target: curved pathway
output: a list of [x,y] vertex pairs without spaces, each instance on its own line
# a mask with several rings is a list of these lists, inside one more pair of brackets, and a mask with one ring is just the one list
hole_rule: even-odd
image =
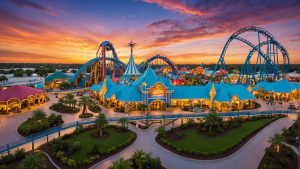
[[[257,167],[262,158],[264,154],[264,149],[271,145],[266,141],[275,133],[281,133],[281,128],[285,127],[289,127],[293,122],[297,115],[289,115],[289,117],[283,118],[276,121],[269,125],[254,137],[243,147],[235,154],[227,158],[211,161],[199,161],[186,159],[178,156],[162,148],[156,143],[154,139],[156,135],[154,132],[154,128],[156,128],[161,124],[155,124],[151,125],[149,129],[145,130],[141,130],[134,127],[130,125],[130,129],[136,131],[139,136],[137,140],[130,148],[114,157],[104,162],[103,161],[100,165],[93,167],[99,169],[106,169],[111,165],[112,161],[116,161],[123,156],[126,159],[130,158],[133,153],[136,149],[142,149],[147,152],[152,152],[154,157],[159,156],[162,162],[167,168],[178,169],[194,169],[192,168],[215,169],[219,168],[228,169],[236,168],[243,169],[252,169]],[[177,125],[181,122],[178,119],[176,123]],[[167,127],[168,128],[172,127],[170,123]]]

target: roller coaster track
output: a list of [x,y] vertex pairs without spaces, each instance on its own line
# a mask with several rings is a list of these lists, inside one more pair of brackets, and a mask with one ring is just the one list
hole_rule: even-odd
[[160,59],[166,62],[171,68],[174,74],[175,74],[181,78],[181,79],[185,80],[184,78],[178,69],[176,65],[172,60],[165,56],[159,55],[154,55],[156,56],[149,57],[143,61],[139,66],[138,64],[138,69],[140,72],[142,68],[150,62],[151,62],[156,59]]

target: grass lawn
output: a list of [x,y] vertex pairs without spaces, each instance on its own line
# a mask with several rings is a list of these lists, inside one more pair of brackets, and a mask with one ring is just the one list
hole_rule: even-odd
[[230,131],[227,135],[215,138],[209,138],[200,136],[196,134],[195,130],[190,129],[185,131],[186,137],[183,141],[177,142],[175,142],[167,138],[168,141],[175,145],[179,148],[186,148],[189,150],[194,150],[204,152],[208,152],[217,151],[217,152],[221,149],[225,148],[240,139],[248,133],[250,133],[254,130],[258,128],[262,125],[268,121],[270,121],[270,119],[263,119],[255,121],[247,122],[246,122],[242,124],[241,128],[234,130]]
[[105,150],[109,149],[113,147],[117,147],[117,145],[118,145],[125,142],[126,141],[133,135],[133,132],[130,131],[124,134],[117,133],[114,131],[110,129],[106,129],[105,131],[110,133],[110,135],[109,137],[102,140],[96,140],[91,138],[90,135],[92,133],[98,130],[97,129],[91,130],[90,130],[71,137],[66,140],[68,140],[73,143],[76,142],[80,142],[81,148],[81,149],[72,156],[72,159],[75,159],[76,161],[80,160],[81,161],[87,158],[86,156],[86,152],[91,149],[95,142],[98,146],[99,150]]

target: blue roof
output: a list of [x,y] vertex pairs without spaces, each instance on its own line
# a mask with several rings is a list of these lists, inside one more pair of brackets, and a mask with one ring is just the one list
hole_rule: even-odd
[[256,87],[255,87],[251,89],[254,91],[259,90],[261,89]]
[[105,95],[104,97],[107,98],[111,99],[111,95],[114,94],[116,98],[116,100],[127,102],[139,102],[143,101],[142,98],[142,93],[140,91],[138,86],[119,85],[118,85],[112,85]]
[[148,66],[148,67],[144,74],[139,77],[134,83],[136,86],[142,86],[142,85],[145,80],[146,85],[147,83],[147,88],[151,88],[149,87],[154,86],[155,83],[159,82],[165,85],[166,86],[162,80],[157,76],[156,76],[154,72],[150,66]]
[[172,83],[170,79],[171,78],[166,78],[162,76],[158,76],[161,81],[163,82],[164,86],[168,87],[169,89],[169,87],[174,85]]
[[139,75],[140,73],[137,68],[135,62],[133,58],[133,56],[132,51],[130,57],[130,58],[128,62],[127,67],[124,73],[124,75]]
[[172,95],[172,99],[210,99],[209,92],[209,86],[205,85],[206,86],[172,86],[171,85],[170,90],[174,90],[173,94]]
[[284,80],[273,82],[259,82],[256,86],[256,87],[260,87],[267,91],[271,92],[284,93],[290,93],[295,89],[299,90],[299,84],[291,83],[286,80],[286,79],[282,79]]
[[[103,83],[105,81],[101,81],[100,84],[94,84],[91,88],[91,90],[96,90],[94,91],[100,92],[100,89],[102,89]],[[113,82],[112,82],[110,78],[107,78],[106,83],[106,87],[108,91],[112,85],[117,85]]]
[[300,90],[300,83],[290,83],[295,89]]
[[231,102],[234,95],[237,95],[239,100],[242,100],[255,99],[255,96],[248,91],[245,86],[244,86],[240,84],[230,84],[221,82],[218,88],[217,90],[216,88],[216,93],[217,93],[214,99],[215,101],[222,102]]

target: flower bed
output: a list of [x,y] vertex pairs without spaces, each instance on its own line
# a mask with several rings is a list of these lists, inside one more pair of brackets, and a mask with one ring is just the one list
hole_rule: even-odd
[[155,141],[164,148],[176,154],[189,158],[203,160],[207,160],[218,159],[226,157],[234,153],[240,149],[244,145],[253,137],[266,126],[272,122],[280,118],[286,116],[275,116],[271,119],[263,119],[252,121],[244,122],[239,128],[229,131],[227,134],[218,136],[219,135],[211,136],[207,135],[209,134],[199,136],[197,133],[197,130],[193,129],[194,128],[184,130],[184,132],[179,132],[177,135],[176,131],[172,132],[176,135],[172,139],[179,139],[174,141],[170,138],[166,136],[164,139],[164,137],[158,138],[160,137],[156,136]]
[[[24,160],[26,155],[35,154],[37,153],[32,151],[25,152],[25,149],[17,149],[14,153],[9,155],[5,155],[1,156],[0,164],[0,168],[3,169],[10,169],[17,168],[22,162],[22,160]],[[51,168],[53,169],[55,168],[48,158],[43,154],[44,155],[40,155],[46,160],[45,162],[45,166],[46,164],[47,168]]]
[[18,133],[19,134],[25,137],[26,136],[46,130],[64,124],[64,122],[62,119],[62,115],[55,115],[53,112],[50,116],[43,120],[42,119],[40,124],[34,121],[30,118],[19,126],[17,131]]
[[282,135],[285,136],[286,139],[285,140],[287,143],[292,145],[296,147],[296,149],[299,145],[297,141],[296,142],[296,137],[299,136],[299,127],[298,129],[299,120],[297,119],[288,129],[284,127],[283,129],[282,127],[282,133],[283,131]]
[[98,105],[96,106],[89,106],[88,109],[93,112],[96,113],[98,113],[102,111],[101,107]]
[[54,103],[53,105],[49,107],[50,109],[61,113],[68,113],[72,114],[77,113],[81,110],[80,109],[76,107],[72,107],[64,105],[62,105],[59,103]]
[[83,114],[80,114],[79,117],[82,118],[88,118],[93,117],[93,114],[91,113],[87,113]]
[[297,156],[291,147],[282,144],[280,147],[279,152],[276,152],[276,149],[274,144],[271,144],[271,146],[266,148],[265,151],[265,153],[260,163],[259,164],[258,169],[282,169],[280,168],[289,169],[294,169],[298,168],[298,160]]
[[[116,126],[110,125],[107,127],[106,132],[110,132],[110,136],[106,138],[100,140],[96,140],[90,137],[91,134],[96,132],[95,125],[90,125],[83,127],[81,124],[74,132],[70,134],[66,134],[58,139],[54,139],[50,142],[40,147],[41,150],[52,156],[52,160],[61,168],[67,169],[76,168],[89,168],[97,163],[122,151],[128,147],[133,144],[136,139],[136,133],[129,130],[125,132],[122,131],[120,132],[117,131]],[[68,145],[74,145],[77,141],[81,148],[75,149],[70,155]]]

